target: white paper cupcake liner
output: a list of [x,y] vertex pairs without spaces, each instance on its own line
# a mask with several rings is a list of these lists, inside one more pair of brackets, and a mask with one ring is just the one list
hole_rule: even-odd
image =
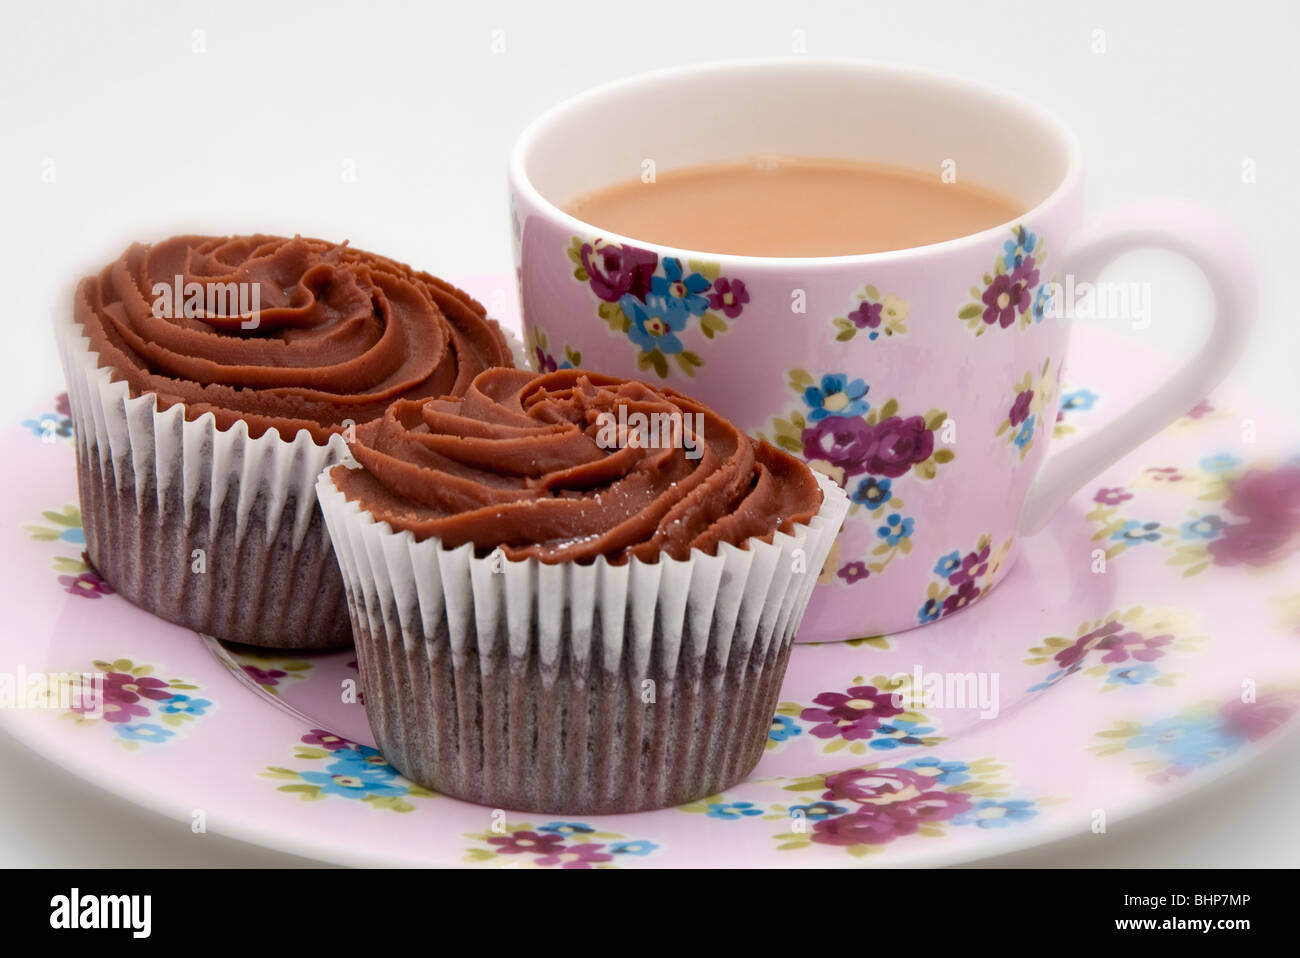
[[417,541],[410,532],[396,532],[341,494],[325,470],[316,490],[343,574],[357,647],[368,718],[382,752],[406,776],[436,791],[494,807],[569,814],[628,812],[679,804],[718,792],[744,779],[762,756],[792,640],[822,565],[847,512],[849,503],[839,486],[817,475],[825,499],[817,516],[791,533],[721,547],[715,557],[695,552],[686,560],[546,564],[475,556],[471,544],[448,550],[436,539]]
[[305,429],[288,441],[273,430],[253,439],[243,421],[221,430],[211,412],[187,421],[181,403],[159,411],[153,393],[132,397],[125,382],[113,382],[77,323],[65,319],[56,328],[74,422],[79,483],[88,556],[98,573],[128,600],[172,622],[226,640],[280,648],[333,648],[351,643],[341,578],[315,499],[314,481],[322,469],[347,457],[346,443],[337,434],[322,446]]

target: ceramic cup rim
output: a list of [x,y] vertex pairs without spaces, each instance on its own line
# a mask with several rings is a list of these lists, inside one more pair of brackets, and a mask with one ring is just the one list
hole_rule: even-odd
[[[509,178],[516,193],[573,234],[598,236],[611,242],[694,259],[726,260],[750,268],[805,269],[818,266],[875,266],[988,246],[1024,220],[1036,220],[1075,191],[1081,177],[1081,152],[1075,132],[1052,113],[1028,98],[937,70],[882,61],[824,57],[782,57],[721,60],[649,71],[595,86],[559,102],[536,117],[517,138],[510,154]],[[703,79],[730,71],[755,69],[818,72],[844,71],[886,78],[896,81],[944,85],[968,95],[974,93],[1021,114],[1056,141],[1066,159],[1064,174],[1046,197],[1011,219],[980,231],[929,244],[861,254],[798,257],[745,255],[670,246],[616,233],[579,219],[563,210],[538,190],[527,173],[529,160],[539,138],[558,121],[597,102],[685,78]]]

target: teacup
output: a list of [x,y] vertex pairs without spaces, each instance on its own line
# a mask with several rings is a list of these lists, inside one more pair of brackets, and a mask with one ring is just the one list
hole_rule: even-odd
[[[798,641],[831,641],[903,631],[958,612],[988,592],[1013,566],[1019,537],[1037,531],[1072,493],[1197,403],[1223,377],[1239,351],[1254,292],[1245,252],[1206,216],[1172,205],[1133,209],[1085,230],[1080,155],[1073,134],[1049,114],[1001,91],[894,65],[795,58],[713,64],[664,71],[605,85],[554,107],[529,126],[514,147],[510,175],[518,276],[529,354],[540,367],[575,366],[661,382],[704,401],[753,434],[770,440],[840,481],[855,503],[811,600]],[[868,160],[960,178],[1018,199],[1025,212],[1010,223],[931,245],[866,255],[798,258],[730,256],[666,247],[599,230],[560,209],[577,196],[639,176],[649,165],[662,170],[770,154]],[[1123,416],[1044,461],[1058,411],[1072,302],[1061,302],[1124,251],[1169,248],[1200,266],[1216,296],[1216,320],[1205,347],[1191,362]],[[698,308],[663,316],[663,298],[649,293],[689,281]]]

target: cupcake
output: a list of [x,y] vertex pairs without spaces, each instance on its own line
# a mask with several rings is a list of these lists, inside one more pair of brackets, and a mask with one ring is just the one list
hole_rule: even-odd
[[154,245],[132,245],[121,257],[78,285],[72,319],[59,322],[57,331],[75,426],[79,484],[88,559],[102,577],[131,602],[177,624],[224,639],[261,646],[300,649],[346,646],[351,640],[341,577],[315,499],[314,483],[322,468],[347,456],[344,433],[379,416],[395,400],[459,394],[486,368],[514,363],[501,329],[472,298],[439,279],[375,254],[318,240],[257,235],[230,237],[179,236]]
[[344,575],[368,718],[384,756],[409,778],[436,791],[493,807],[571,814],[617,813],[671,806],[718,792],[744,779],[762,755],[793,638],[816,577],[849,506],[841,489],[780,450],[751,439],[699,403],[670,390],[571,369],[546,374],[497,369],[480,372],[462,398],[395,402],[379,420],[357,429],[350,462],[323,470],[316,490]]

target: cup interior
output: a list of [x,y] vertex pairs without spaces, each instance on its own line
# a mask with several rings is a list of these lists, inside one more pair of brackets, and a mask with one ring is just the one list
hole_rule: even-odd
[[998,91],[933,74],[880,63],[794,59],[724,63],[664,71],[612,83],[571,99],[542,115],[519,139],[512,165],[515,177],[550,206],[560,207],[585,193],[641,176],[644,161],[651,158],[658,170],[772,154],[873,161],[940,173],[950,160],[958,179],[988,188],[1019,201],[1025,213],[1045,202],[1069,176],[1076,162],[1073,138],[1058,122],[1032,105]]

